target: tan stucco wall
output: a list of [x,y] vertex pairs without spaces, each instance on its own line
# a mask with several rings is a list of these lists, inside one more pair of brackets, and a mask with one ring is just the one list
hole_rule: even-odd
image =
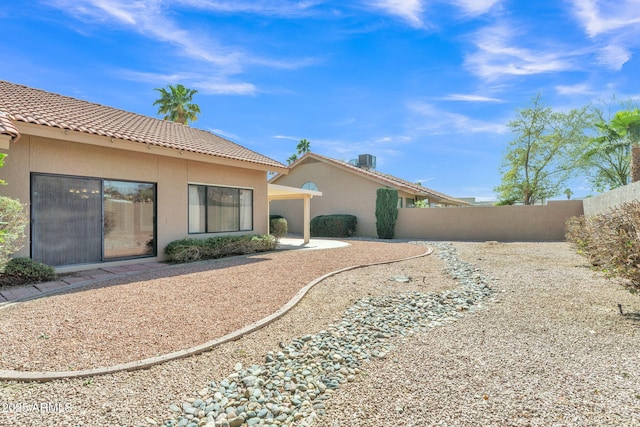
[[[311,218],[319,215],[342,214],[351,214],[357,217],[357,222],[356,236],[377,236],[375,214],[376,192],[382,185],[322,162],[317,161],[300,164],[290,171],[288,175],[282,176],[273,183],[277,184],[299,188],[306,182],[310,181],[314,182],[323,195],[319,197],[314,197],[311,201]],[[287,220],[290,233],[302,233],[303,227],[303,203],[300,199],[292,201],[272,201],[270,205],[270,213],[284,216]],[[408,198],[414,198],[409,194],[399,192],[399,197]]]
[[[11,144],[9,150],[0,150],[8,155],[4,168],[0,168],[0,178],[8,182],[7,186],[0,187],[0,194],[19,199],[26,204],[30,199],[30,172],[103,178],[107,179],[152,182],[157,184],[157,204],[158,258],[150,259],[163,259],[164,247],[171,241],[188,236],[188,226],[187,183],[193,183],[248,188],[254,190],[254,233],[267,234],[267,185],[266,172],[262,171],[163,156],[51,139],[38,136],[23,135],[17,142]],[[14,256],[28,256],[30,251],[28,245]]]
[[571,201],[553,201],[543,206],[464,207],[456,208],[400,209],[395,230],[395,237],[402,239],[449,240],[458,241],[564,241],[566,219],[583,214],[582,200]]
[[640,180],[615,189],[608,192],[584,199],[583,202],[585,215],[590,216],[604,213],[625,203],[640,200]]

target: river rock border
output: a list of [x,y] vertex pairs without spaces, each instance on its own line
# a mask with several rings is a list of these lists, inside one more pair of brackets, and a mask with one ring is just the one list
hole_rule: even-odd
[[436,247],[440,258],[446,263],[445,271],[461,285],[453,290],[428,293],[413,292],[387,296],[363,298],[345,311],[339,323],[329,324],[325,330],[293,339],[291,343],[267,354],[263,366],[253,365],[246,368],[237,362],[233,373],[221,381],[212,381],[181,404],[171,404],[169,409],[175,414],[163,423],[168,427],[311,426],[317,417],[324,414],[325,402],[341,384],[353,381],[360,372],[363,365],[377,358],[383,358],[399,344],[401,338],[455,321],[466,313],[484,307],[480,304],[492,295],[491,280],[478,268],[457,258],[455,249],[451,244],[435,242],[412,242]]

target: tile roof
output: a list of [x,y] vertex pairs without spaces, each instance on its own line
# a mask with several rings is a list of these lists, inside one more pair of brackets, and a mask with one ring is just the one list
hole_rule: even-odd
[[81,132],[188,152],[247,162],[274,168],[276,170],[285,170],[287,166],[272,159],[204,130],[125,111],[0,80],[0,134],[5,134],[17,139],[20,135],[14,122],[22,122]]
[[[382,173],[372,169],[365,169],[343,161],[334,159],[312,152],[308,152],[288,167],[292,169],[309,158],[315,158],[322,161],[336,165],[349,171],[385,184],[397,189],[401,189],[404,191],[429,198],[436,202],[440,201],[446,204],[451,204],[463,206],[468,206],[469,203],[455,198],[428,188],[399,178],[392,175]],[[276,175],[270,182],[274,182],[279,175]]]

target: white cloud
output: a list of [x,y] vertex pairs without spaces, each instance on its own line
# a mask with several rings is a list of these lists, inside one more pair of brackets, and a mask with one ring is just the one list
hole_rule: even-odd
[[439,99],[443,100],[454,101],[477,102],[490,102],[501,103],[506,101],[497,98],[487,97],[479,95],[467,94],[451,94]]
[[583,84],[567,85],[559,85],[555,86],[556,92],[560,95],[589,95],[595,93],[589,85],[582,83]]
[[161,0],[152,0],[133,2],[126,0],[53,0],[52,5],[71,14],[78,19],[93,22],[110,23],[114,22],[150,38],[174,45],[178,51],[193,59],[206,62],[222,68],[227,72],[238,72],[240,68],[241,53],[233,49],[225,48],[205,35],[183,29],[169,18]]
[[588,36],[598,44],[596,56],[598,63],[616,71],[621,69],[632,57],[632,47],[640,45],[640,2],[636,0],[621,0],[617,1],[607,0],[571,0],[573,14]]
[[487,13],[491,9],[497,4],[501,3],[501,0],[454,0],[454,4],[463,10],[465,14],[475,16],[481,15]]
[[241,82],[233,83],[235,82],[213,81],[194,81],[193,86],[197,88],[203,93],[214,94],[241,95],[253,95],[258,92],[257,88],[251,83]]
[[278,0],[244,1],[228,0],[175,0],[175,4],[179,4],[203,10],[207,10],[222,13],[247,13],[261,15],[271,15],[287,17],[292,17],[303,16],[309,14],[312,8],[323,3],[323,1],[308,1],[286,2]]
[[213,77],[195,73],[178,73],[168,74],[143,72],[128,70],[119,70],[115,72],[123,78],[130,80],[163,85],[170,84],[174,84],[179,82],[197,90],[201,93],[205,94],[228,95],[252,95],[257,93],[257,89],[253,84],[244,82],[231,82],[227,81],[222,77]]
[[[138,1],[120,0],[51,0],[51,5],[62,10],[78,19],[86,22],[110,25],[114,23],[146,37],[175,47],[175,53],[196,61],[204,62],[215,67],[212,73],[224,80],[225,76],[241,73],[247,64],[279,69],[296,69],[312,65],[322,61],[314,58],[279,60],[252,55],[240,49],[224,46],[217,40],[208,35],[206,31],[191,28],[185,29],[176,21],[172,20],[169,7],[170,3],[163,0],[142,0]],[[213,93],[226,93],[249,94],[256,92],[252,84],[245,83],[234,83],[209,81],[202,84],[202,88]],[[232,3],[209,1],[208,6],[217,4],[221,7],[228,4],[230,8]],[[182,4],[200,4],[194,0],[183,0]],[[296,3],[298,9],[306,8],[300,3]],[[247,8],[253,3],[244,2]],[[270,2],[275,5],[280,3]]]
[[610,68],[614,70],[620,70],[624,64],[630,60],[632,55],[630,51],[624,47],[620,45],[616,44],[612,44],[600,49],[597,55],[599,63]]
[[223,129],[212,128],[214,129],[209,128],[211,129],[207,129],[212,133],[221,136],[232,141],[239,141],[241,138],[236,134],[222,130]]
[[499,25],[482,29],[476,33],[474,43],[478,50],[465,58],[465,66],[473,73],[488,81],[497,80],[506,75],[528,75],[570,70],[576,68],[569,53],[560,47],[555,50],[535,49],[520,47],[512,44],[516,36],[510,28],[505,25]]
[[274,135],[273,138],[278,139],[290,140],[295,141],[299,141],[301,138],[291,136],[283,135]]
[[407,104],[409,109],[416,117],[417,123],[413,129],[435,135],[437,134],[454,133],[464,134],[487,133],[503,134],[509,131],[504,123],[496,123],[473,119],[463,114],[445,111],[425,102],[418,101]]
[[640,22],[640,6],[637,0],[624,0],[610,1],[604,0],[572,0],[575,14],[587,34],[591,37],[621,29],[627,27],[636,27]]
[[424,26],[421,15],[424,9],[423,0],[372,0],[367,2],[367,4],[377,9],[380,9],[392,15],[398,16],[412,26],[420,28]]

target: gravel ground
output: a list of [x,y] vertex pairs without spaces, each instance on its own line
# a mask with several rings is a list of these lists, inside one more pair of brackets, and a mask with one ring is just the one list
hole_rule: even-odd
[[[499,299],[488,310],[476,313],[453,324],[411,337],[385,360],[373,363],[368,372],[335,393],[319,426],[417,426],[436,425],[461,426],[640,426],[640,370],[638,364],[640,300],[587,268],[584,260],[571,252],[565,243],[522,244],[455,243],[460,258],[478,266],[493,279]],[[629,314],[621,317],[617,306],[619,302]]]
[[400,243],[352,241],[350,246],[328,250],[282,251],[204,262],[171,268],[102,282],[92,288],[82,288],[72,292],[26,302],[0,310],[0,369],[27,371],[60,371],[86,369],[129,362],[194,347],[246,326],[271,314],[286,303],[308,282],[329,272],[350,266],[404,258],[424,253],[424,247]]
[[[460,258],[481,268],[492,280],[499,299],[483,310],[427,332],[414,334],[383,359],[370,363],[353,381],[339,388],[327,402],[326,413],[313,424],[319,426],[459,425],[464,426],[557,425],[561,426],[640,425],[640,370],[637,366],[637,349],[640,343],[639,325],[640,300],[587,268],[583,259],[572,253],[565,243],[523,244],[455,243]],[[244,365],[261,364],[268,351],[278,350],[278,343],[321,330],[336,319],[359,298],[409,291],[428,292],[454,288],[458,284],[442,272],[443,264],[435,255],[422,258],[342,273],[319,284],[287,315],[261,330],[197,356],[170,362],[142,371],[38,384],[0,382],[0,425],[65,426],[130,426],[159,424],[170,416],[169,405],[183,401],[210,381],[228,377],[238,361]],[[413,279],[407,283],[391,282],[390,277],[405,274]],[[617,303],[630,315],[619,315]],[[203,324],[191,324],[194,331]],[[308,251],[316,256],[322,251]]]

